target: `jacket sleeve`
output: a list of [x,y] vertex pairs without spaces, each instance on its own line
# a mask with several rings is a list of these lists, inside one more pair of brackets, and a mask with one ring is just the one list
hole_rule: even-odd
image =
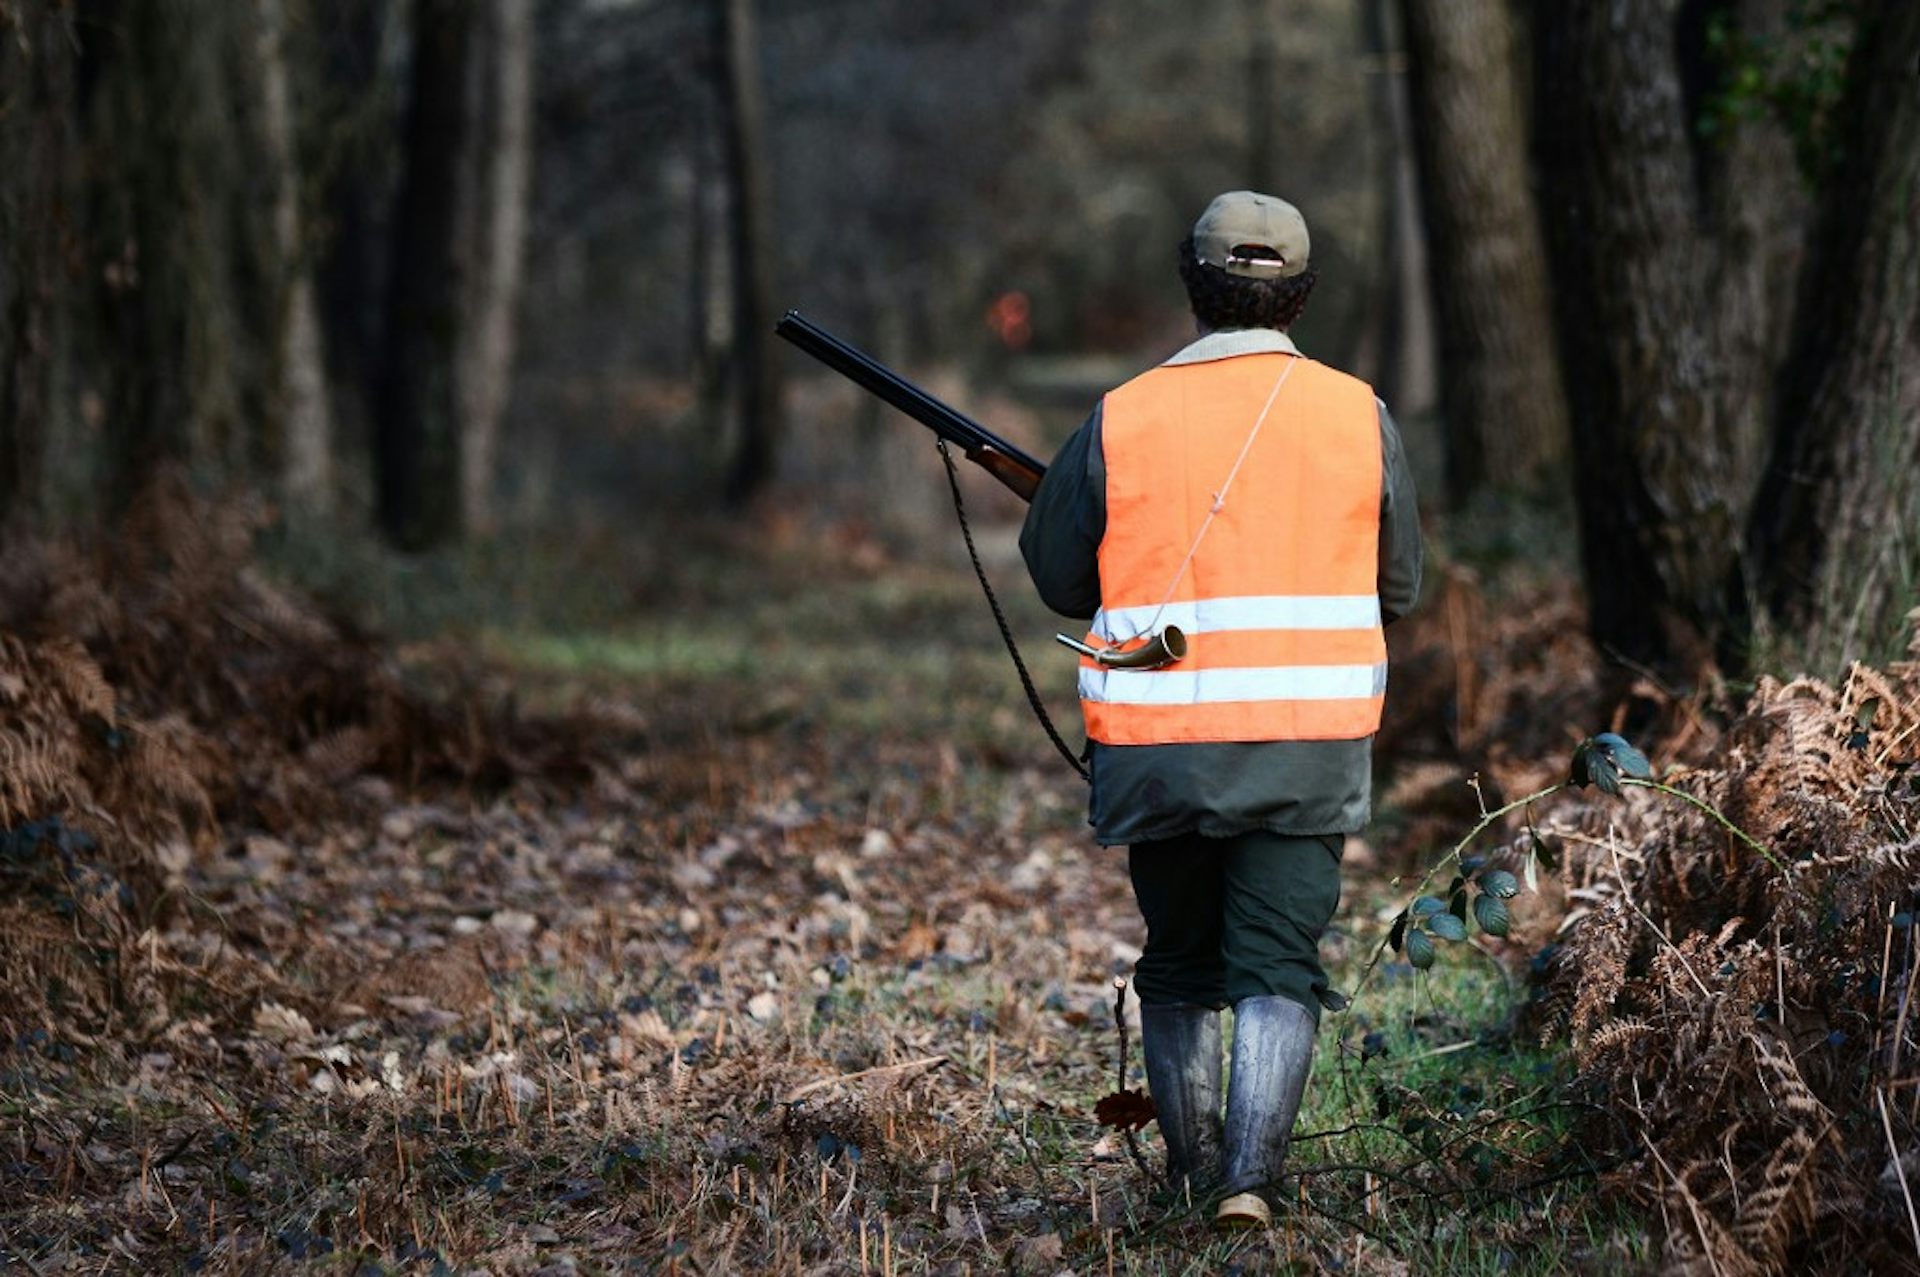
[[1411,610],[1418,599],[1422,579],[1423,553],[1416,494],[1400,435],[1384,403],[1379,408],[1383,462],[1378,584],[1383,620],[1390,625]]
[[1098,406],[1084,424],[1065,442],[1049,467],[1031,503],[1020,537],[1021,552],[1041,599],[1056,613],[1082,619],[1091,618],[1100,606],[1098,550],[1105,528],[1104,464],[1101,448],[1101,413]]

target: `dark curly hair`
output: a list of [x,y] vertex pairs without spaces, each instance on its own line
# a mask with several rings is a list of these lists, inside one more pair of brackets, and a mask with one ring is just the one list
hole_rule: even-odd
[[1285,331],[1295,322],[1303,311],[1318,274],[1311,266],[1294,276],[1262,280],[1233,275],[1221,268],[1201,262],[1196,255],[1193,237],[1187,236],[1178,249],[1179,272],[1196,319],[1204,328],[1270,328]]

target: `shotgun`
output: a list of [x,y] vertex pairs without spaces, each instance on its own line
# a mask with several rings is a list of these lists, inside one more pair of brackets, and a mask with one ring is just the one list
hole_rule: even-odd
[[850,381],[932,430],[939,437],[961,448],[966,458],[980,465],[1023,500],[1030,502],[1046,469],[1044,464],[808,320],[792,309],[775,325],[775,333]]

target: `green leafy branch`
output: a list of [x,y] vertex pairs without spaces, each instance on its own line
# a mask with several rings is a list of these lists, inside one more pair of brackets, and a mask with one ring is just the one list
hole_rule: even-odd
[[1788,867],[1776,854],[1729,819],[1714,806],[1685,791],[1645,778],[1627,777],[1620,782],[1625,785],[1652,790],[1684,801],[1709,816],[1747,846],[1759,854],[1775,869],[1784,875],[1789,872]]
[[[1480,821],[1431,867],[1416,886],[1414,899],[1396,918],[1388,934],[1375,949],[1348,1004],[1364,992],[1389,948],[1397,952],[1404,950],[1410,964],[1424,971],[1432,966],[1437,952],[1435,940],[1464,940],[1466,931],[1468,877],[1465,872],[1456,874],[1445,899],[1425,892],[1442,870],[1454,865],[1474,872],[1483,898],[1492,897],[1506,916],[1497,923],[1502,929],[1490,933],[1504,936],[1511,924],[1504,901],[1517,893],[1518,885],[1511,873],[1468,864],[1462,854],[1482,834],[1506,816],[1565,789],[1570,782],[1562,781],[1484,813]],[[1535,833],[1528,866],[1546,848]]]
[[[1351,998],[1330,992],[1326,999],[1331,1010],[1345,1010],[1364,992],[1388,951],[1403,953],[1411,966],[1424,972],[1434,965],[1442,942],[1465,942],[1469,932],[1469,917],[1486,934],[1504,938],[1511,930],[1512,914],[1508,902],[1518,894],[1521,883],[1511,871],[1489,866],[1485,857],[1465,853],[1485,832],[1516,811],[1526,810],[1529,847],[1523,869],[1527,887],[1538,892],[1538,866],[1557,869],[1556,854],[1540,835],[1531,817],[1532,805],[1567,789],[1592,786],[1616,798],[1628,787],[1645,788],[1683,801],[1708,815],[1785,876],[1789,868],[1773,851],[1742,830],[1709,802],[1655,780],[1648,758],[1616,733],[1602,733],[1582,741],[1573,753],[1569,778],[1482,813],[1481,819],[1443,856],[1430,867],[1415,888],[1414,898],[1397,916],[1369,960]],[[1442,872],[1451,867],[1456,871],[1445,891],[1437,894],[1428,890]]]

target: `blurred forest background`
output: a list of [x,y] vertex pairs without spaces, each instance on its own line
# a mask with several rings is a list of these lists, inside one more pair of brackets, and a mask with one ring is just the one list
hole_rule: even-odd
[[[971,0],[0,0],[0,1200],[0,1264],[263,1271],[339,1252],[363,1265],[713,1272],[1328,1270],[1360,1272],[1894,1271],[1918,1254],[1920,892],[1920,5],[1907,0],[1193,0]],[[1123,976],[1139,950],[1123,871],[1088,847],[1076,790],[1026,719],[954,537],[940,460],[922,431],[774,341],[772,323],[791,306],[1043,457],[1105,391],[1191,338],[1173,253],[1207,199],[1240,186],[1281,194],[1306,213],[1320,282],[1296,336],[1307,353],[1372,381],[1401,424],[1421,483],[1431,564],[1425,606],[1397,627],[1374,831],[1349,846],[1348,902],[1327,947],[1336,985],[1377,984],[1324,1032],[1295,1213],[1271,1239],[1226,1243],[1163,1211],[1092,1097],[1129,1080]],[[1463,927],[1470,872],[1525,874],[1510,918],[1431,972],[1400,959],[1407,879],[1485,836],[1449,895]],[[1023,639],[1053,626],[1018,583],[1016,499],[964,474],[972,515]],[[1566,790],[1568,748],[1604,728],[1632,733],[1658,773],[1620,794]],[[1064,666],[1040,677],[1057,714],[1072,715]]]
[[1515,501],[1575,532],[1598,639],[1624,657],[1678,669],[1715,654],[1736,670],[1774,643],[1819,662],[1894,650],[1916,586],[1916,297],[1911,6],[1862,0],[1637,0],[1624,6],[1217,0],[1188,22],[1162,22],[1151,7],[1069,0],[940,8],[840,2],[133,3],[6,0],[1,80],[0,494],[10,525],[109,521],[162,462],[183,463],[198,482],[269,492],[286,517],[376,526],[399,548],[760,502],[796,519],[910,520],[925,491],[872,483],[905,431],[772,347],[770,321],[792,304],[1042,449],[1064,435],[1104,387],[1165,354],[1186,332],[1171,248],[1213,191],[1273,187],[1307,209],[1323,282],[1300,335],[1311,352],[1372,380],[1411,430],[1438,504],[1510,524]]

